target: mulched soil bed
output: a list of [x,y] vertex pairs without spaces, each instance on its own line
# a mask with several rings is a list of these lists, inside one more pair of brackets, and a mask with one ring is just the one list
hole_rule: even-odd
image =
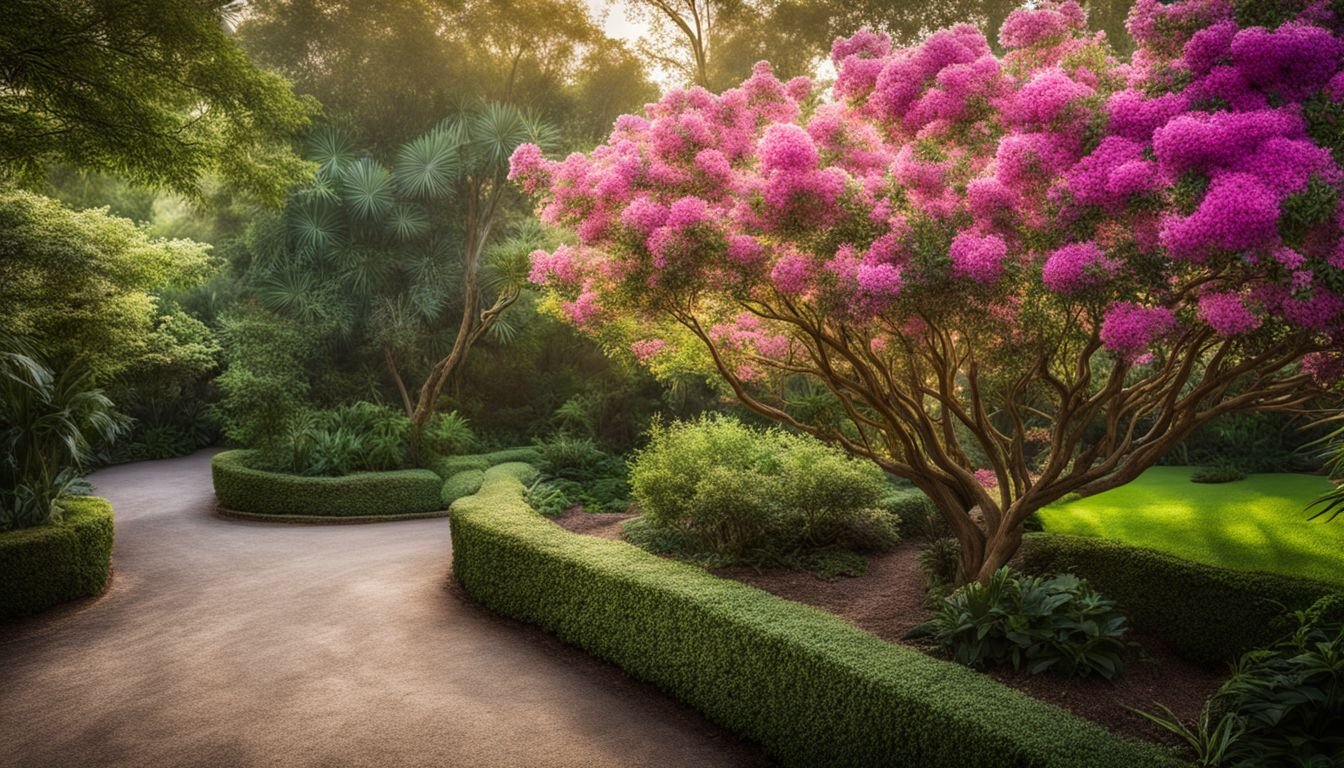
[[[1124,676],[1112,684],[1098,679],[1071,679],[1047,675],[1028,676],[1005,669],[992,669],[988,673],[1005,684],[1103,725],[1112,732],[1167,744],[1180,744],[1178,739],[1128,710],[1126,706],[1151,710],[1155,700],[1169,706],[1185,721],[1197,716],[1206,698],[1216,689],[1228,672],[1224,669],[1208,670],[1178,657],[1156,639],[1136,636],[1146,658],[1132,660]],[[890,552],[871,557],[865,575],[826,582],[809,573],[782,569],[716,568],[715,575],[740,581],[782,597],[821,608],[890,642],[906,644],[932,654],[930,646],[900,639],[908,630],[931,617],[923,602],[923,584],[916,558],[922,543],[909,540]],[[559,525],[574,532],[610,539],[620,539],[621,527],[633,514],[587,514],[577,507],[553,519]]]

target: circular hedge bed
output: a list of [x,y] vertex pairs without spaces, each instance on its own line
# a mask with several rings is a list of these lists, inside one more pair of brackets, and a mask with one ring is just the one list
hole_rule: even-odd
[[109,582],[114,531],[112,506],[107,500],[94,497],[78,497],[62,500],[63,513],[60,520],[50,524],[0,533],[0,608],[0,620],[36,613],[64,602],[101,593]]
[[254,468],[250,463],[255,452],[245,450],[232,450],[217,454],[212,461],[212,476],[216,496],[224,511],[246,515],[288,520],[335,519],[346,521],[428,516],[441,510],[440,494],[442,481],[433,471],[418,469],[381,472],[365,472],[336,477],[312,477],[270,472]]

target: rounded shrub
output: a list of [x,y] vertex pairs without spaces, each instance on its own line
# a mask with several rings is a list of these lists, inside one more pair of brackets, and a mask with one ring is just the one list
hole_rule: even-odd
[[114,531],[112,505],[104,499],[93,497],[63,498],[59,503],[63,510],[59,518],[47,524],[0,533],[0,620],[36,613],[63,602],[101,593],[110,579]]
[[442,481],[434,472],[422,469],[357,473],[339,477],[309,477],[271,472],[253,468],[253,451],[235,450],[217,454],[212,461],[212,472],[215,494],[221,506],[232,511],[262,515],[308,517],[387,517],[434,512],[442,509],[441,499]]
[[839,547],[862,551],[877,551],[894,545],[899,539],[898,517],[879,507],[889,488],[882,472],[871,463],[854,459],[816,441],[774,429],[757,430],[725,417],[704,418],[695,422],[653,427],[649,445],[637,454],[631,466],[630,485],[635,502],[652,528],[685,533],[703,550],[734,560],[768,562],[802,550]]
[[1218,464],[1214,465],[1197,467],[1191,472],[1190,481],[1194,483],[1209,484],[1218,484],[1239,481],[1245,479],[1246,474],[1233,464]]

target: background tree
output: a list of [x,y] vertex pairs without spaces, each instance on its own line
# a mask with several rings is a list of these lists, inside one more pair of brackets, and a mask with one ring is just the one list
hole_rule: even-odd
[[14,179],[30,185],[40,181],[48,167],[57,162],[116,173],[149,185],[163,185],[189,196],[197,195],[203,177],[214,174],[267,200],[278,202],[306,169],[289,144],[306,127],[315,105],[295,97],[282,77],[256,68],[232,39],[226,27],[226,3],[221,0],[157,1],[106,0],[72,3],[15,0],[0,7],[0,169]]
[[451,24],[462,4],[453,0],[252,0],[240,18],[237,31],[241,44],[259,64],[275,69],[293,81],[298,92],[311,95],[321,102],[328,117],[353,130],[361,143],[386,152],[432,128],[449,110],[471,77],[465,40]]
[[[965,574],[984,582],[1016,552],[1029,514],[1069,493],[1093,494],[1135,479],[1191,431],[1226,413],[1294,409],[1320,394],[1315,382],[1340,376],[1344,321],[1344,271],[1339,210],[1344,149],[1335,94],[1344,62],[1344,42],[1334,20],[1295,21],[1299,7],[1140,0],[1129,25],[1142,53],[1128,70],[1087,30],[1082,8],[1071,2],[1010,14],[999,35],[1009,53],[997,58],[981,32],[967,24],[936,34],[915,50],[893,51],[889,37],[864,32],[835,44],[835,103],[810,109],[807,82],[782,83],[763,65],[742,86],[719,95],[674,90],[643,116],[622,119],[608,146],[554,163],[532,147],[519,148],[512,169],[526,190],[544,195],[543,219],[576,227],[579,244],[535,255],[532,278],[556,286],[569,319],[665,370],[710,369],[753,411],[842,446],[915,483],[938,506],[960,543]],[[846,415],[841,423],[820,423],[791,413],[782,395],[797,376],[824,384]],[[1188,83],[1165,78],[1172,67],[1192,73]]]
[[308,325],[328,329],[350,357],[352,348],[369,348],[387,374],[411,423],[413,442],[435,412],[444,387],[459,370],[474,345],[490,331],[510,332],[501,322],[525,285],[526,254],[543,241],[531,232],[502,238],[498,228],[507,216],[513,194],[506,182],[508,156],[523,142],[553,140],[553,129],[510,105],[487,103],[452,116],[430,132],[401,146],[386,166],[371,154],[358,152],[347,138],[335,130],[318,133],[310,154],[320,167],[315,183],[297,194],[283,216],[271,224],[261,223],[254,244],[249,280],[253,294],[264,307]]
[[190,286],[206,278],[212,269],[207,246],[192,241],[153,239],[129,220],[113,217],[98,209],[75,212],[52,199],[21,191],[0,192],[0,327],[22,341],[40,346],[40,354],[55,361],[84,359],[95,376],[108,380],[148,354],[155,320],[163,310],[157,294],[167,288]]

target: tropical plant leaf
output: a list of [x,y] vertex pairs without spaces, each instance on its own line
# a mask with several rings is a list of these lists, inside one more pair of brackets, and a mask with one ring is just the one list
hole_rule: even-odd
[[451,195],[460,170],[459,146],[447,130],[438,128],[404,145],[399,152],[393,174],[398,191],[405,196],[420,199],[441,199]]
[[413,203],[397,203],[391,210],[386,220],[386,227],[390,234],[403,241],[423,236],[430,230],[431,224],[430,218],[423,206]]
[[342,174],[344,185],[344,198],[351,211],[358,217],[364,220],[372,220],[381,217],[391,209],[395,201],[392,174],[371,158],[362,158],[346,166]]

